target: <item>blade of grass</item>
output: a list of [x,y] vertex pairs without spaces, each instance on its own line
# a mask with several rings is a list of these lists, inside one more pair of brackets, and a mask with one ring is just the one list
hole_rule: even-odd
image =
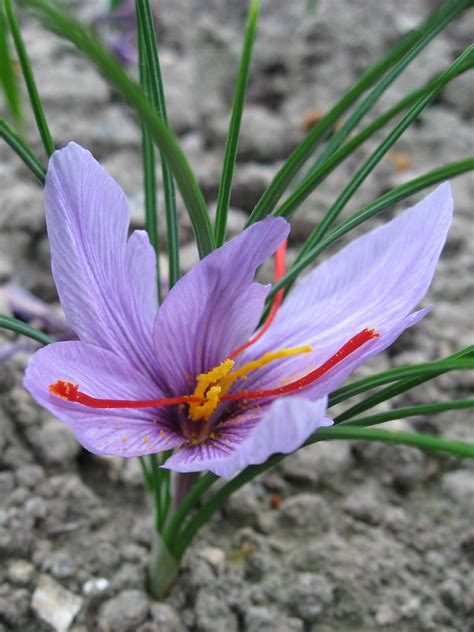
[[30,338],[44,345],[52,343],[53,341],[48,335],[41,331],[30,326],[22,321],[10,317],[5,315],[0,315],[0,328],[6,329]]
[[394,420],[421,415],[431,415],[453,410],[465,409],[474,407],[474,400],[470,399],[464,400],[454,400],[446,402],[418,405],[396,409],[386,412],[375,414],[361,418],[352,419],[340,422],[338,416],[333,420],[340,426],[363,427],[367,427]]
[[214,239],[205,202],[190,166],[175,137],[150,105],[137,84],[129,78],[121,66],[97,39],[75,19],[42,0],[19,0],[20,5],[32,8],[45,26],[71,42],[87,57],[93,62],[106,79],[122,96],[125,102],[134,109],[140,120],[143,120],[155,142],[165,157],[177,183],[191,219],[200,256],[202,257],[214,250]]
[[[159,228],[157,204],[156,181],[156,171],[155,148],[151,137],[146,126],[141,122],[142,144],[142,156],[144,191],[145,221],[145,227],[152,245],[156,253],[156,265],[158,300],[161,304],[161,282],[159,248]],[[137,19],[138,33],[137,33],[139,64],[139,70],[140,84],[145,95],[150,97],[148,70],[147,60],[144,48],[143,35],[143,29]]]
[[0,87],[2,85],[8,107],[12,116],[17,123],[21,122],[22,117],[21,96],[16,76],[14,71],[13,60],[11,60],[8,36],[8,30],[4,11],[2,3],[0,1]]
[[[142,32],[144,51],[146,56],[147,70],[149,81],[149,95],[152,105],[164,124],[168,127],[165,97],[157,46],[153,18],[149,0],[135,0],[138,27]],[[169,289],[175,284],[179,277],[179,245],[178,222],[174,181],[165,154],[160,150],[160,156],[162,167],[163,185],[167,230],[169,279]]]
[[380,197],[354,214],[344,221],[323,240],[311,248],[300,260],[295,262],[284,276],[272,288],[267,298],[267,305],[271,304],[274,295],[281,289],[290,286],[301,272],[308,266],[325,250],[343,236],[369,219],[376,216],[396,203],[405,199],[416,193],[442,181],[452,178],[474,169],[474,158],[470,157],[438,168],[408,182]]
[[260,7],[260,0],[251,0],[238,73],[227,140],[223,167],[218,194],[214,234],[217,247],[221,246],[225,240],[228,211],[230,200],[233,177],[238,148],[241,122],[247,89],[253,46],[255,40],[257,23]]
[[0,119],[0,135],[20,158],[36,177],[43,186],[45,184],[46,168],[21,137],[3,119]]
[[444,23],[447,15],[454,17],[468,4],[468,0],[460,2],[453,2],[434,13],[415,31],[408,34],[391,49],[383,58],[379,60],[367,71],[363,75],[310,132],[292,153],[275,177],[257,204],[247,223],[250,224],[261,219],[273,211],[280,198],[297,173],[312,154],[318,145],[341,117],[356,101],[364,92],[368,89],[390,68],[398,61],[429,32],[436,29],[439,23]]
[[55,150],[55,148],[45,116],[30,63],[20,30],[13,8],[12,0],[3,0],[8,24],[11,32],[22,70],[30,100],[33,112],[46,155],[48,159]]
[[[474,344],[443,359],[428,363],[424,363],[395,368],[384,372],[355,381],[334,391],[330,395],[328,407],[335,405],[350,398],[379,386],[392,382],[397,382],[397,384],[393,385],[394,391],[390,397],[397,395],[416,386],[454,369],[453,362],[460,358],[469,359],[474,355]],[[462,365],[454,368],[469,368],[469,366]],[[376,395],[380,394],[384,391],[379,391]],[[385,401],[388,397],[378,401]]]
[[[312,244],[317,243],[324,235],[356,191],[388,151],[445,86],[453,79],[466,64],[474,64],[474,44],[465,50],[439,77],[434,88],[416,102],[387,136],[371,154],[351,179],[328,211],[310,239]],[[302,203],[314,190],[321,179],[320,172],[327,168],[324,164],[320,169],[302,183],[274,214],[289,218]],[[329,160],[334,160],[334,156]]]

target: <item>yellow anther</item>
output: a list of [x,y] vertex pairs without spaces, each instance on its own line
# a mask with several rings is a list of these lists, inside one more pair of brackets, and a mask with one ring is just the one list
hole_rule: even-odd
[[206,401],[202,404],[190,404],[189,416],[194,421],[208,420],[219,404],[221,393],[221,386],[215,385],[208,389],[205,395]]
[[279,351],[266,353],[259,359],[248,363],[236,370],[230,373],[219,382],[222,388],[222,394],[227,393],[230,388],[237,379],[246,379],[248,374],[267,365],[273,361],[304,353],[308,353],[312,351],[312,347],[309,345],[299,347],[279,350]]
[[235,364],[233,360],[227,359],[207,373],[198,375],[196,388],[193,395],[207,400],[201,404],[189,404],[189,416],[191,420],[196,421],[208,420],[218,407],[221,397],[226,394],[234,383],[239,379],[246,379],[248,374],[267,365],[273,361],[312,351],[312,347],[308,345],[299,347],[279,350],[280,351],[265,353],[262,357],[257,360],[252,361],[232,372],[232,369]]

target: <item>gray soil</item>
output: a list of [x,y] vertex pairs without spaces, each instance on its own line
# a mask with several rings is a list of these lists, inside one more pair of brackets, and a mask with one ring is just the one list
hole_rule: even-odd
[[[423,453],[412,448],[334,442],[302,450],[234,496],[193,543],[173,590],[163,602],[152,602],[145,589],[152,520],[137,461],[97,458],[82,450],[64,425],[36,406],[20,384],[28,352],[0,365],[3,412],[0,427],[0,629],[33,632],[52,630],[131,632],[210,632],[463,631],[474,630],[474,471],[471,462]],[[369,64],[438,3],[426,0],[319,0],[315,14],[306,13],[306,0],[264,2],[244,124],[230,220],[232,231],[240,230],[256,200],[303,133],[304,124],[328,108]],[[246,3],[217,0],[159,0],[157,14],[170,120],[190,158],[210,206],[215,201]],[[104,81],[63,42],[27,20],[24,31],[55,142],[59,147],[72,139],[89,148],[120,183],[130,198],[135,225],[142,225],[141,173],[138,126]],[[397,365],[440,358],[471,342],[473,265],[471,205],[474,183],[469,175],[453,181],[456,214],[449,238],[426,302],[435,304],[430,315],[360,373],[365,375]],[[395,185],[472,152],[472,83],[463,76],[454,82],[402,139],[361,188],[345,213],[353,211]],[[51,277],[40,187],[8,148],[1,143],[0,282],[15,280],[53,304],[57,299]],[[464,17],[439,36],[376,108],[378,112],[452,61],[469,42],[469,17]],[[291,247],[295,249],[376,143],[372,141],[334,173],[294,217]],[[466,397],[472,391],[473,375],[458,372],[427,384],[386,407]],[[463,411],[391,424],[474,441],[473,415]],[[182,212],[182,270],[197,260],[189,223]],[[24,130],[39,154],[41,149],[32,123]],[[84,3],[83,12],[91,15],[93,3]],[[2,345],[13,337],[1,332]]]

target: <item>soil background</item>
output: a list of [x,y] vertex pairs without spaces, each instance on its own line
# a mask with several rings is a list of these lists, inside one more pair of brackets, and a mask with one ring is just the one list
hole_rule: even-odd
[[[0,387],[3,394],[0,434],[0,629],[34,632],[68,629],[78,632],[171,632],[186,631],[207,632],[474,631],[474,469],[470,462],[424,453],[407,447],[335,442],[304,449],[241,491],[199,534],[166,601],[153,603],[144,591],[153,519],[136,460],[97,459],[80,448],[64,424],[36,406],[20,384],[30,352],[25,351],[0,364]],[[426,0],[320,0],[312,14],[305,0],[263,0],[229,221],[231,234],[242,229],[249,212],[287,155],[304,136],[304,131],[337,100],[363,70],[439,3]],[[155,8],[170,122],[192,164],[211,208],[216,197],[246,10],[244,1],[202,0],[158,0]],[[134,226],[142,226],[143,207],[139,128],[126,108],[91,67],[64,42],[23,16],[24,34],[56,146],[75,140],[90,149],[123,187],[130,199]],[[359,376],[398,365],[440,358],[472,342],[473,284],[472,175],[454,179],[455,219],[426,304],[434,303],[433,312],[384,354],[359,371]],[[472,153],[473,74],[455,80],[389,153],[356,194],[344,216],[397,185],[434,168]],[[0,146],[0,283],[18,282],[52,305],[57,302],[45,233],[42,189],[3,142]],[[473,10],[442,33],[404,74],[376,107],[378,113],[447,65],[471,42]],[[378,141],[380,136],[351,157],[311,196],[293,219],[290,257]],[[474,380],[468,372],[459,372],[439,378],[381,408],[468,397]],[[398,428],[412,428],[474,441],[474,419],[468,410],[390,424]],[[182,271],[198,260],[188,220],[181,209]],[[24,132],[40,155],[41,149],[30,114]],[[84,20],[96,14],[96,3],[86,2],[74,6]],[[1,331],[0,342],[7,345],[13,337]],[[384,222],[398,207],[371,224]]]

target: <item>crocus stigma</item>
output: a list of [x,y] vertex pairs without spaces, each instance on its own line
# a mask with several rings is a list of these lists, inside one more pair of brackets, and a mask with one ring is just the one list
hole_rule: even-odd
[[163,467],[182,472],[211,471],[220,476],[231,476],[246,465],[263,463],[271,454],[294,452],[317,428],[333,424],[326,414],[327,395],[363,363],[390,345],[405,329],[417,323],[431,307],[412,312],[428,290],[451,220],[453,203],[447,183],[395,219],[361,237],[312,271],[282,302],[283,294],[278,292],[266,323],[256,332],[270,287],[254,282],[256,268],[276,251],[276,280],[284,274],[284,249],[290,226],[283,218],[270,217],[253,225],[197,264],[172,288],[159,308],[157,303],[155,253],[144,231],[134,231],[128,239],[129,209],[123,192],[86,150],[72,143],[52,156],[46,179],[46,217],[51,249],[53,274],[66,318],[80,340],[54,343],[36,352],[30,360],[24,384],[36,400],[71,427],[80,443],[94,454],[135,456],[175,449]]

